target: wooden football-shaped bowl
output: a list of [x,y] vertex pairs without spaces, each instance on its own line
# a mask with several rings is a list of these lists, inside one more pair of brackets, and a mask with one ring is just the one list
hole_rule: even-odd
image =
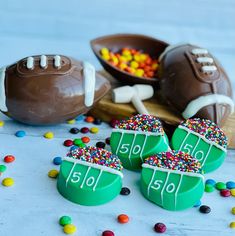
[[159,78],[150,78],[138,77],[122,70],[112,65],[101,57],[100,50],[105,47],[114,52],[118,52],[125,47],[141,50],[146,53],[153,57],[158,58],[159,56],[164,50],[168,45],[167,43],[157,39],[148,36],[136,34],[115,34],[97,38],[91,41],[91,46],[93,51],[100,62],[106,71],[110,73],[113,77],[125,84],[134,84],[138,83],[155,85]]

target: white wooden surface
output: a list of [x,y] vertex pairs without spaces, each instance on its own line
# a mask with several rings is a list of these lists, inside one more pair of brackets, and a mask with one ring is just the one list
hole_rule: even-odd
[[[76,235],[87,236],[99,236],[103,230],[108,229],[114,230],[117,236],[125,236],[129,235],[144,236],[155,235],[152,227],[157,222],[164,222],[168,227],[166,235],[234,235],[234,231],[227,226],[235,218],[230,212],[231,207],[235,205],[235,197],[226,199],[219,196],[218,192],[204,195],[202,202],[211,206],[212,212],[208,215],[202,215],[195,208],[180,212],[172,212],[166,211],[145,200],[139,190],[139,173],[125,171],[124,186],[128,186],[132,192],[130,196],[119,196],[109,204],[97,207],[87,207],[79,206],[69,202],[59,195],[56,189],[56,182],[47,177],[47,171],[55,167],[51,162],[53,157],[66,155],[67,149],[62,144],[64,139],[75,136],[70,135],[68,131],[71,126],[66,124],[50,127],[30,127],[8,120],[5,116],[0,116],[7,123],[0,131],[0,164],[2,164],[2,157],[8,154],[16,155],[16,161],[9,165],[4,177],[14,177],[16,186],[9,188],[5,188],[0,185],[0,236],[40,236],[64,235],[57,221],[61,215],[68,214],[73,218],[73,223],[79,228]],[[174,0],[159,1],[155,0],[144,1],[140,0],[103,0],[99,1],[91,0],[50,1],[10,0],[1,2],[0,13],[0,66],[6,65],[28,55],[47,53],[65,54],[80,59],[88,60],[96,65],[98,70],[99,66],[89,46],[89,40],[102,35],[121,32],[147,34],[167,41],[171,43],[190,42],[206,47],[219,59],[227,71],[235,88],[235,1],[231,0]],[[235,180],[235,152],[230,150],[224,165],[217,171],[205,176],[221,181]],[[110,135],[111,130],[105,123],[101,129],[99,135],[91,135],[93,145],[99,140],[103,140]],[[116,221],[116,216],[121,213],[127,213],[130,217],[130,223],[120,226]],[[46,140],[41,136],[49,129],[56,134],[54,140]],[[14,132],[20,129],[27,131],[27,136],[21,139],[15,137]],[[85,123],[77,123],[78,127],[83,127]]]

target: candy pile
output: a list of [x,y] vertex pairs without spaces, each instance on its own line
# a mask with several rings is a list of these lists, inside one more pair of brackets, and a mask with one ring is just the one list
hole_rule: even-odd
[[75,233],[77,229],[75,225],[72,224],[72,220],[71,217],[67,216],[62,216],[61,218],[60,216],[59,223],[62,227],[63,225],[63,230],[65,234],[71,234]]
[[[6,187],[9,187],[14,185],[14,179],[9,177],[7,177],[2,180],[2,185]],[[4,162],[8,164],[13,162],[15,161],[15,157],[12,155],[9,155],[5,156],[3,160],[4,160]],[[0,177],[7,169],[6,165],[0,165]]]
[[149,78],[153,78],[156,77],[156,73],[159,65],[157,59],[150,56],[149,54],[145,53],[141,50],[134,49],[128,48],[123,48],[119,51],[117,53],[113,52],[107,48],[102,48],[100,51],[101,57],[106,61],[107,61],[114,66],[124,71],[139,77]]
[[89,147],[81,148],[77,148],[73,150],[70,151],[67,155],[68,157],[81,160],[83,161],[109,167],[115,169],[119,171],[121,171],[123,168],[119,159],[116,155],[114,155],[110,152],[104,149],[88,146]]
[[181,124],[180,125],[189,129],[203,136],[208,140],[214,142],[220,146],[224,148],[227,148],[227,144],[228,140],[226,136],[222,130],[213,122],[209,120],[197,118],[193,118],[195,119],[189,119],[185,121],[181,122]]
[[145,161],[145,163],[154,166],[161,168],[164,168],[172,170],[176,170],[184,172],[202,173],[201,164],[198,162],[199,161],[188,154],[180,151],[172,151],[170,152],[164,152],[148,157]]
[[116,128],[127,130],[141,131],[148,132],[160,133],[162,134],[164,133],[163,128],[161,122],[156,116],[143,114],[139,114],[126,119],[128,120],[123,120],[118,123],[115,127]]

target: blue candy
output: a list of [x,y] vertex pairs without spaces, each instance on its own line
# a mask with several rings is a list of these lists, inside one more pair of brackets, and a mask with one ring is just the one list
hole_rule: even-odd
[[72,151],[78,148],[78,147],[74,145],[75,146],[70,147],[70,151]]
[[194,207],[198,207],[201,206],[201,201],[199,200],[194,206]]
[[212,179],[207,179],[205,183],[206,184],[208,184],[214,186],[216,185],[216,181]]
[[235,182],[231,181],[229,181],[226,183],[226,187],[229,189],[234,189],[235,187]]
[[17,137],[24,137],[26,134],[26,132],[22,130],[18,131],[15,133],[16,138]]
[[53,159],[53,163],[56,165],[60,165],[62,162],[62,158],[60,157],[56,157]]
[[83,121],[84,119],[84,115],[80,115],[74,119],[77,121]]

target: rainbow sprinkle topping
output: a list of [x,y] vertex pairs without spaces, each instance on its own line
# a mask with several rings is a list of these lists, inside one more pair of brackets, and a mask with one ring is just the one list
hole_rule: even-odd
[[176,170],[184,172],[187,172],[198,173],[202,174],[202,170],[201,165],[198,160],[194,158],[188,154],[180,151],[172,151],[168,152],[164,152],[148,157],[145,161],[145,163],[154,166],[161,168],[169,169],[172,170]]
[[104,149],[100,148],[92,147],[93,146],[88,146],[84,148],[78,148],[70,151],[67,155],[68,157],[91,163],[97,164],[103,166],[104,166],[120,171],[122,171],[123,168],[121,163],[118,157],[110,152]]
[[164,134],[164,131],[161,122],[156,116],[143,114],[137,114],[139,115],[132,116],[129,118],[125,120],[121,120],[115,127],[116,128],[127,130],[142,131],[147,132],[151,132]]
[[180,125],[185,127],[201,135],[207,139],[208,140],[214,142],[220,146],[226,149],[227,148],[228,140],[226,136],[222,130],[213,122],[209,120],[205,119],[196,118],[192,119],[189,119],[185,121],[181,122],[181,124]]

